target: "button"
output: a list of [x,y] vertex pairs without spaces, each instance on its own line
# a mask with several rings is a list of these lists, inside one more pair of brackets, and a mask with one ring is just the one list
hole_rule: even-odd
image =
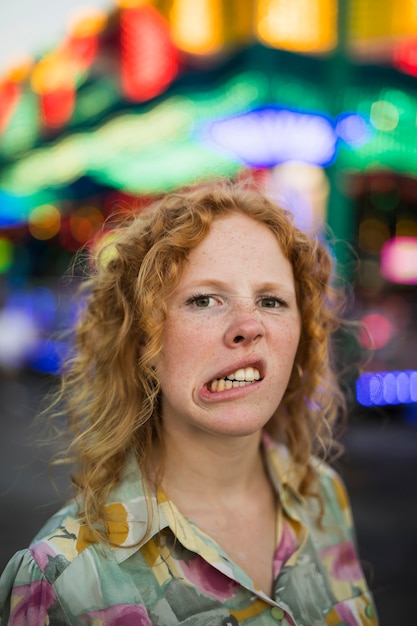
[[279,607],[273,607],[271,610],[271,615],[274,619],[281,620],[282,620],[285,614],[283,610]]
[[370,618],[374,617],[374,610],[372,605],[367,605],[365,608],[365,613],[366,617]]

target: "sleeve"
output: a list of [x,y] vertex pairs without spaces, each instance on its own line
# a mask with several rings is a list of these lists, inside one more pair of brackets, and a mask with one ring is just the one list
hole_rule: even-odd
[[58,602],[53,586],[47,581],[31,554],[30,550],[26,549],[15,554],[9,562],[0,578],[0,626],[46,626],[50,624],[54,626],[63,626],[68,624]]

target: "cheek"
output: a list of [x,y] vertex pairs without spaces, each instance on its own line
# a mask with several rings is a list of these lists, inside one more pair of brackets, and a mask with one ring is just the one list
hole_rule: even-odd
[[293,322],[289,322],[285,324],[281,327],[277,333],[277,341],[280,341],[284,344],[289,348],[294,346],[298,346],[300,340],[301,332],[301,327],[297,320]]
[[300,342],[301,334],[301,330],[299,326],[295,327],[297,328],[291,329],[293,330],[289,333],[291,344],[294,350],[294,354],[297,350]]
[[300,328],[296,325],[290,325],[285,328],[276,339],[276,347],[274,351],[276,355],[278,355],[280,361],[286,364],[286,367],[292,367],[299,346],[300,338]]
[[204,333],[201,332],[201,327],[195,324],[174,320],[176,321],[169,321],[166,326],[163,343],[163,349],[162,366],[166,366],[170,370],[174,365],[176,370],[186,368],[189,363],[196,359],[199,353],[204,350],[203,344],[204,342]]

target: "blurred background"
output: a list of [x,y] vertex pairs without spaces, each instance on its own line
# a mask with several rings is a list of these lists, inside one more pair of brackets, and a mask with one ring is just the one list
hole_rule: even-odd
[[[361,348],[367,358],[363,368],[343,381],[351,397],[350,425],[343,438],[347,452],[338,465],[350,492],[363,564],[379,610],[381,626],[414,623],[417,545],[417,28],[417,0],[94,0],[89,1],[15,0],[0,7],[0,571],[16,549],[24,547],[67,494],[65,476],[58,476],[52,486],[46,465],[53,446],[38,450],[31,425],[46,393],[57,383],[61,360],[69,346],[59,333],[74,321],[76,301],[73,294],[91,244],[111,234],[105,219],[139,210],[159,194],[193,182],[222,175],[253,180],[293,213],[300,228],[317,232],[329,241],[337,272],[350,292],[349,317],[362,320]],[[342,365],[358,356],[345,338],[337,350]],[[79,251],[78,263],[69,269]]]

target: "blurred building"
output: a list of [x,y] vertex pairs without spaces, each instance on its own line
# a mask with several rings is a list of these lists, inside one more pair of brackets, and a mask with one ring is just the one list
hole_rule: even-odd
[[[70,285],[64,278],[76,251],[85,250],[107,231],[104,222],[142,207],[159,194],[182,185],[222,175],[255,178],[269,194],[293,211],[300,228],[317,230],[331,241],[338,273],[354,287],[355,313],[365,323],[361,341],[370,356],[365,373],[354,382],[358,401],[363,407],[400,405],[411,419],[417,398],[417,362],[412,346],[416,338],[417,268],[417,1],[407,0],[118,0],[111,14],[87,10],[68,25],[68,35],[59,45],[0,77],[0,366],[56,373],[67,343],[54,337],[76,313]],[[73,274],[82,273],[82,258],[74,267]]]

